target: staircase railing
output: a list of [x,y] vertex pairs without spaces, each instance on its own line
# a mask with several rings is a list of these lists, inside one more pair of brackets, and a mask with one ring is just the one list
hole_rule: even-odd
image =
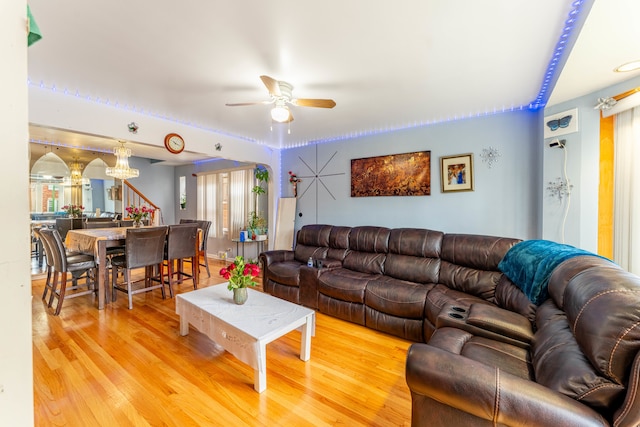
[[123,183],[124,183],[122,199],[123,203],[123,209],[129,206],[137,207],[141,207],[142,205],[146,205],[153,208],[155,210],[151,215],[151,222],[153,225],[157,213],[161,213],[159,207],[150,200],[143,194],[134,186],[127,180],[124,180]]

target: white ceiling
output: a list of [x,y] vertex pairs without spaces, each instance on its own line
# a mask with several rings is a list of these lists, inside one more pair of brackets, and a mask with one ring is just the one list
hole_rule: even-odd
[[[32,82],[58,88],[163,115],[277,147],[321,140],[343,139],[375,132],[423,125],[527,106],[537,97],[574,0],[348,0],[303,1],[285,0],[257,1],[186,0],[179,2],[150,0],[95,2],[75,0],[28,0],[44,38],[29,48],[29,76]],[[598,0],[595,4],[549,102],[562,102],[638,75],[612,73],[613,67],[638,58],[639,28],[631,19],[640,15],[640,3],[636,0]],[[290,126],[271,123],[268,106],[226,107],[225,103],[269,100],[268,92],[258,77],[263,74],[292,83],[294,98],[333,98],[338,105],[332,109],[291,107],[295,119]],[[32,127],[31,139],[51,138],[66,143],[100,148],[100,138]],[[151,147],[136,147],[135,155],[161,159],[164,150]],[[180,161],[189,162],[188,152]]]

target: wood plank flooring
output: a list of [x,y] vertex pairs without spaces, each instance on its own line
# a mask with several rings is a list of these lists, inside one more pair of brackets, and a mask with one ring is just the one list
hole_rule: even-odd
[[[117,301],[100,312],[92,295],[66,300],[60,316],[54,317],[40,299],[44,283],[44,279],[33,279],[33,337],[35,426],[409,426],[411,406],[404,370],[406,353],[410,342],[317,313],[316,335],[312,340],[311,359],[305,363],[299,359],[300,332],[294,331],[267,345],[267,390],[260,394],[253,390],[253,370],[214,344],[206,337],[192,328],[186,337],[179,336],[179,319],[175,312],[175,300],[162,298],[159,290],[133,296],[133,310],[128,310],[126,295],[119,293]],[[223,263],[210,259],[211,278],[201,275],[200,287],[221,283],[217,273]],[[177,287],[177,293],[193,290],[188,282]]]

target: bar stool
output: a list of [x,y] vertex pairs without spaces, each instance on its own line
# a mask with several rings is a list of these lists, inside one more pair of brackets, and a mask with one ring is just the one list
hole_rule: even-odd
[[181,224],[188,223],[197,223],[199,228],[202,230],[202,240],[200,241],[198,257],[199,269],[200,265],[205,267],[209,278],[211,276],[207,259],[207,250],[208,236],[211,225],[211,221],[186,219],[181,219],[180,222]]
[[[197,289],[196,274],[197,262],[196,257],[197,253],[196,248],[196,244],[198,229],[198,224],[194,223],[184,223],[169,226],[167,237],[167,244],[164,256],[164,260],[167,265],[167,281],[169,288],[171,299],[174,295],[173,288],[173,276],[178,275],[178,283],[182,283],[182,278],[185,276],[192,280],[194,289]],[[185,273],[183,260],[191,259],[191,274]],[[174,272],[174,264],[177,263],[177,270]]]
[[[117,290],[128,294],[128,308],[133,309],[132,296],[142,292],[147,292],[161,288],[163,300],[165,296],[164,286],[162,282],[162,267],[167,231],[167,226],[148,228],[127,228],[126,233],[125,254],[111,258],[112,274],[112,301],[116,301]],[[131,281],[132,270],[145,267],[145,276],[142,280]],[[117,279],[119,269],[124,270],[124,279],[126,283],[118,284]],[[133,283],[144,282],[144,287],[133,289]],[[155,275],[159,284],[153,286],[152,281]]]
[[[43,299],[45,299],[48,290],[52,291],[48,302],[48,307],[52,307],[55,299],[57,298],[57,303],[54,310],[54,315],[59,315],[64,301],[66,299],[92,294],[96,292],[93,278],[96,265],[93,255],[80,254],[68,256],[63,242],[59,232],[55,229],[41,229],[40,234],[45,243],[45,251],[48,247],[47,258],[51,257],[53,261],[53,278],[49,284],[45,284],[45,290],[43,294]],[[67,294],[68,273],[71,273],[72,287],[68,288],[76,292]],[[78,279],[84,279],[86,289],[82,289],[78,284]]]

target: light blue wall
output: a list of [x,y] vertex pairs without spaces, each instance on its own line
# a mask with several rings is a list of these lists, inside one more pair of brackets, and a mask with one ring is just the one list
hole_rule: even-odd
[[140,173],[139,177],[131,179],[130,183],[161,209],[161,223],[168,224],[175,224],[175,207],[173,202],[173,198],[175,189],[174,178],[174,166],[168,166],[161,163],[153,163],[148,159],[136,157],[129,158],[129,165],[133,168],[139,169]]
[[[541,212],[540,187],[542,179],[541,112],[518,111],[434,125],[425,127],[337,142],[319,144],[283,150],[281,157],[282,197],[290,197],[294,194],[288,180],[289,169],[303,179],[298,185],[298,215],[296,219],[296,230],[305,224],[318,223],[353,226],[360,225],[373,225],[391,227],[421,227],[453,233],[468,233],[506,236],[526,239],[538,237],[541,232]],[[431,150],[431,196],[350,198],[350,159],[424,150]],[[440,157],[473,152],[475,187],[473,192],[441,193]],[[491,169],[479,157],[485,148],[497,148],[501,156]]]
[[[597,253],[598,227],[598,202],[600,149],[599,151],[600,131],[600,111],[594,109],[598,98],[610,97],[640,86],[640,76],[621,83],[563,103],[547,108],[544,114],[548,116],[572,109],[577,108],[579,124],[576,132],[559,137],[566,140],[567,174],[572,188],[570,202],[564,229],[566,243],[592,251]],[[548,143],[553,140],[548,139],[544,141],[543,170],[543,238],[551,240],[561,241],[563,220],[565,213],[566,203],[560,204],[558,200],[551,198],[546,188],[549,182],[562,175],[564,166],[564,154],[562,150],[549,148]]]

